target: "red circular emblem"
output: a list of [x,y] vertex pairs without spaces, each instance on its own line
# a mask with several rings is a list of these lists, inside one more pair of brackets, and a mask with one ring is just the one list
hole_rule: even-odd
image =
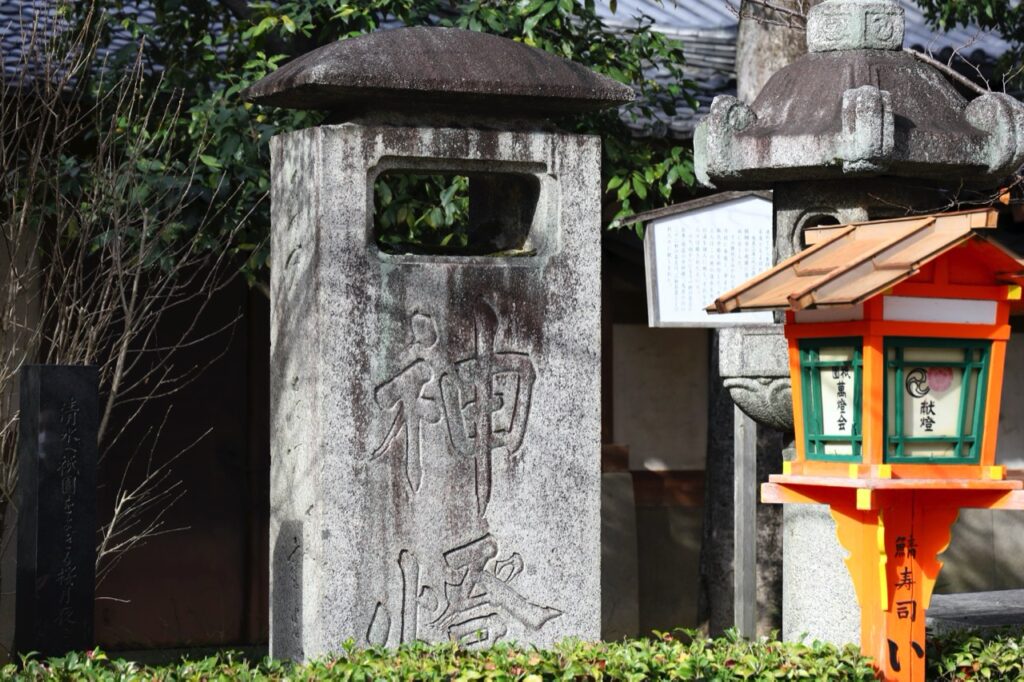
[[953,381],[953,369],[948,367],[933,367],[928,369],[927,379],[929,387],[933,390],[940,392],[947,390],[951,385]]

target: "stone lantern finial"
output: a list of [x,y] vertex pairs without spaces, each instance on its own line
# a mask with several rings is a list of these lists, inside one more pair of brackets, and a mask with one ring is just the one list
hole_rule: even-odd
[[887,50],[902,50],[905,26],[904,9],[893,0],[828,0],[810,9],[807,20],[807,43],[809,52],[829,52],[864,49]]

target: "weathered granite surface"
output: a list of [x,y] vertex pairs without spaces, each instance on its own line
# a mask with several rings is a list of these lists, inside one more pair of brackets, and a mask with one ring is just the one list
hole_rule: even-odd
[[893,0],[833,0],[813,7],[807,14],[807,44],[809,53],[858,49],[897,50],[902,49],[905,30],[905,14],[903,8]]
[[794,504],[783,506],[783,638],[788,641],[817,640],[839,644],[860,642],[860,609],[857,602],[852,580],[844,563],[845,552],[839,544],[835,530],[835,523],[827,506],[819,505]]
[[[272,140],[272,309],[271,652],[275,657],[306,658],[337,650],[348,637],[361,644],[394,644],[417,639],[488,643],[502,638],[545,646],[567,636],[598,638],[601,624],[599,281],[600,253],[600,144],[596,138],[556,133],[343,125],[292,132]],[[530,223],[526,257],[396,255],[380,252],[372,235],[373,181],[385,170],[428,170],[476,173],[514,173],[532,177],[539,188]]]
[[515,116],[538,117],[596,110],[631,101],[635,95],[630,87],[578,64],[526,44],[486,33],[453,28],[409,27],[376,32],[332,43],[294,59],[247,89],[243,96],[262,104],[304,109],[327,109],[354,114],[387,111],[407,112],[421,117],[426,109],[438,108],[447,111],[507,118]]

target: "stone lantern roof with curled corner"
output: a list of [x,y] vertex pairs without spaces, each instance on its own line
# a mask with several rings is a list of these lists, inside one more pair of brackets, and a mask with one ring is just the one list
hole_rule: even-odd
[[1007,94],[990,92],[968,102],[941,73],[903,50],[904,10],[892,0],[827,0],[810,11],[807,22],[808,53],[774,74],[750,106],[729,95],[717,97],[695,136],[697,176],[704,184],[719,188],[758,188],[781,182],[881,175],[947,181],[953,176],[974,185],[991,186],[1024,164],[1024,105]]
[[[1024,163],[1024,104],[1003,93],[988,92],[970,101],[938,70],[903,50],[905,12],[895,0],[827,0],[811,9],[807,21],[808,53],[774,74],[751,104],[726,95],[716,97],[694,136],[695,172],[700,183],[718,189],[772,189],[775,215],[775,261],[779,262],[806,247],[805,228],[893,218],[912,213],[942,211],[972,193],[987,196]],[[789,381],[780,324],[754,329],[722,330],[720,366],[724,383],[739,406],[756,421],[789,431],[792,427]]]

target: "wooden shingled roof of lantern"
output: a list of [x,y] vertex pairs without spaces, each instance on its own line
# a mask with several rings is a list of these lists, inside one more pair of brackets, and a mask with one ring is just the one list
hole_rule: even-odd
[[807,248],[716,299],[707,311],[721,313],[773,309],[799,310],[857,305],[915,275],[926,264],[952,249],[974,241],[998,279],[1009,284],[1018,284],[1024,281],[1024,262],[984,234],[996,227],[997,211],[992,208],[813,228],[806,230]]

